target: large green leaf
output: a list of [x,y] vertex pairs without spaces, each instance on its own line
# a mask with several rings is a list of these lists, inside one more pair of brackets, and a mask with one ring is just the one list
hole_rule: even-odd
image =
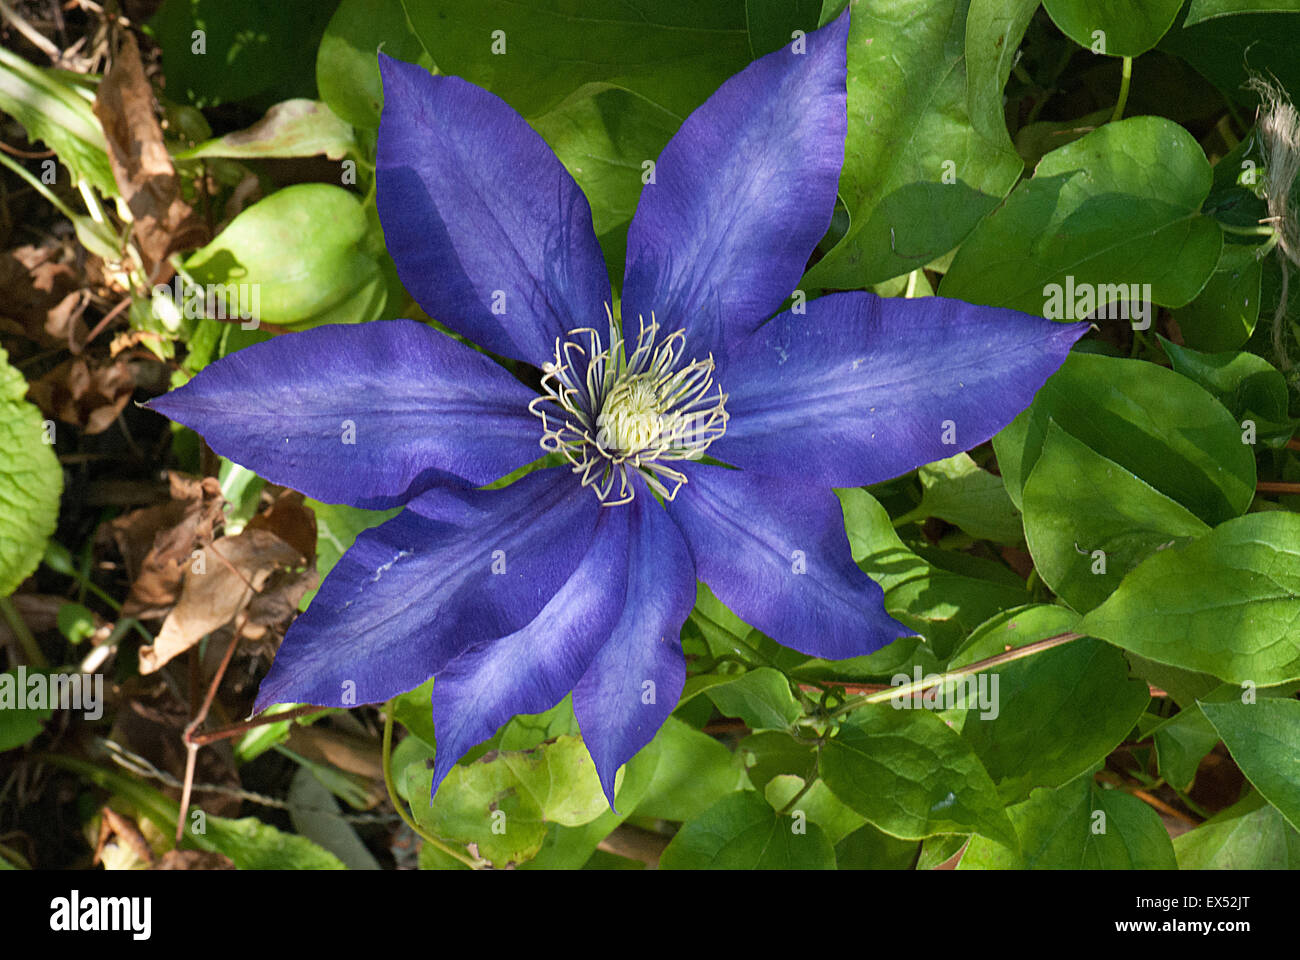
[[1293,827],[1300,828],[1300,701],[1290,698],[1260,698],[1253,702],[1200,703],[1201,709],[1219,734],[1239,767],[1264,798],[1277,808]]
[[752,56],[759,57],[768,54],[793,41],[794,30],[802,30],[805,34],[817,28],[823,0],[746,0],[746,19]]
[[358,197],[333,184],[298,184],[278,191],[240,213],[212,242],[191,256],[185,266],[198,284],[246,284],[258,294],[260,320],[279,325],[334,322],[361,322],[377,318],[384,308],[386,296],[384,280],[377,259],[367,248],[368,218]]
[[1019,840],[1020,853],[976,835],[961,860],[957,869],[1172,869],[1176,866],[1173,846],[1157,813],[1141,801],[1119,790],[1106,790],[1095,783],[1090,775],[1081,776],[1058,788],[1034,790],[1028,799],[1007,810]]
[[54,71],[32,65],[5,47],[0,45],[0,111],[9,114],[23,125],[30,141],[43,141],[70,170],[75,180],[83,180],[107,196],[116,196],[118,191],[107,152],[107,145],[100,125],[92,110],[93,95]]
[[937,517],[954,524],[974,537],[1002,543],[1018,544],[1023,538],[1021,519],[1000,478],[982,469],[965,452],[918,468],[918,476],[923,488],[922,502],[915,512],[918,516]]
[[1167,545],[1206,533],[1210,528],[1189,510],[1050,422],[1038,459],[1025,484],[1022,496],[1027,544],[1043,582],[1078,611],[1087,611],[1103,602],[1142,559]]
[[1200,293],[1187,305],[1172,311],[1187,344],[1205,352],[1234,350],[1245,344],[1255,329],[1259,316],[1263,267],[1252,246],[1239,244],[1225,244],[1215,271]]
[[935,835],[980,833],[1014,847],[1015,836],[990,777],[969,745],[939,717],[927,711],[895,709],[887,704],[870,704],[854,712],[822,749],[819,764],[820,775],[837,797],[881,830],[900,839],[915,840]]
[[1300,678],[1300,516],[1283,512],[1254,513],[1220,525],[1200,539],[1153,554],[1127,576],[1113,595],[1084,619],[1082,630],[1150,659],[1209,674],[1231,682],[1251,682],[1263,686]]
[[1283,446],[1295,431],[1296,423],[1289,415],[1289,393],[1284,376],[1263,358],[1249,352],[1233,350],[1215,353],[1205,353],[1172,343],[1161,337],[1161,344],[1170,359],[1173,369],[1196,382],[1218,399],[1240,423],[1250,419],[1255,424],[1257,441],[1272,446]]
[[[1000,610],[1022,605],[1030,599],[1022,587],[974,578],[940,568],[910,550],[899,538],[885,509],[864,489],[838,490],[853,558],[883,589],[885,610],[926,638],[938,657],[947,657],[965,635]],[[881,651],[872,657],[893,659],[893,654]]]
[[[848,58],[848,131],[839,192],[851,218],[846,235],[808,273],[805,284],[815,288],[855,288],[910,272],[952,250],[1005,195],[1023,169],[1002,120],[1002,94],[1014,52],[1036,3],[1018,2],[1009,16],[1004,4],[976,0],[968,6],[967,0],[918,0],[902,10],[890,0],[864,0],[853,5]],[[846,4],[829,0],[822,14],[823,23]]]
[[832,845],[817,824],[780,816],[755,792],[741,792],[725,797],[698,817],[686,823],[664,850],[660,863],[663,869],[835,869],[835,855]]
[[1049,419],[1102,456],[1115,462],[1212,525],[1241,514],[1253,500],[1256,477],[1252,447],[1242,443],[1241,429],[1230,413],[1202,388],[1170,370],[1147,362],[1074,352],[1036,395],[1034,403],[993,439],[999,467],[1012,500],[1020,505],[1022,487],[1040,454]]
[[1258,97],[1246,87],[1248,75],[1256,74],[1275,77],[1294,99],[1300,98],[1300,59],[1294,54],[1300,42],[1300,15],[1293,10],[1281,13],[1252,13],[1247,15],[1218,17],[1189,24],[1186,20],[1175,25],[1160,42],[1159,48],[1185,60],[1227,96],[1241,103],[1253,106]]
[[801,710],[791,691],[789,681],[778,671],[769,667],[762,667],[728,679],[730,682],[710,687],[706,693],[723,715],[741,718],[753,730],[767,729],[784,730],[801,714]]
[[168,97],[203,108],[264,94],[273,100],[315,96],[313,66],[318,42],[334,9],[334,3],[317,0],[280,0],[274,3],[249,4],[241,0],[167,0],[146,27],[161,47]]
[[1231,807],[1222,811],[1198,827],[1174,839],[1173,844],[1179,868],[1183,870],[1206,869],[1221,870],[1300,869],[1300,833],[1257,793],[1253,792]]
[[52,445],[57,424],[46,422],[38,408],[25,400],[27,385],[21,373],[8,363],[8,354],[0,348],[0,597],[7,597],[35,570],[55,529],[64,476]]
[[321,97],[339,117],[355,127],[372,130],[378,129],[384,99],[377,54],[381,46],[385,54],[396,59],[419,64],[427,69],[434,70],[434,62],[409,26],[401,0],[342,0],[333,14],[322,36],[316,58],[316,80]]
[[460,0],[403,0],[411,26],[443,73],[458,75],[499,95],[527,118],[548,111],[585,83],[606,82],[627,88],[684,117],[750,60],[744,0],[699,3],[694,0],[629,0],[613,6],[603,0],[536,0],[528,4],[504,0],[482,0],[468,5]]
[[635,814],[640,817],[684,821],[697,817],[722,797],[737,790],[743,783],[745,778],[738,761],[725,746],[671,715],[655,739],[659,744],[659,762],[654,781],[635,809]]
[[[992,306],[1010,307],[1056,319],[1082,319],[1107,302],[1126,305],[1143,293],[1132,286],[1150,284],[1149,299],[1156,304],[1180,307],[1198,294],[1218,264],[1223,237],[1217,224],[1199,212],[1212,184],[1211,168],[1196,140],[1179,125],[1160,117],[1144,116],[1109,124],[1044,156],[1032,178],[1019,183],[1003,204],[987,216],[962,245],[940,287],[940,295]],[[1059,317],[1052,302],[1061,299]]]
[[1143,0],[1139,4],[1126,0],[1043,0],[1044,7],[1061,31],[1082,46],[1097,52],[1119,57],[1135,57],[1151,49],[1170,28],[1184,0]]
[[1131,678],[1122,651],[1087,636],[998,668],[992,676],[998,680],[993,711],[969,710],[961,732],[997,785],[1004,803],[1027,798],[1032,788],[1061,786],[1106,757],[1131,731],[1150,701],[1147,684]]
[[593,84],[579,90],[549,112],[533,119],[533,127],[543,136],[581,188],[591,204],[594,229],[598,237],[631,221],[643,187],[643,162],[656,158],[680,125],[680,118],[640,95],[608,84]]
[[1297,7],[1296,0],[1191,0],[1184,26],[1190,26],[1207,19],[1241,13],[1260,12],[1296,12]]
[[585,745],[576,737],[560,737],[554,742],[529,751],[500,751],[467,765],[455,765],[441,785],[431,805],[427,801],[432,782],[432,770],[408,771],[407,785],[412,799],[411,808],[418,822],[436,836],[476,845],[480,856],[500,867],[530,859],[542,848],[549,822],[578,827],[595,820],[609,808]]

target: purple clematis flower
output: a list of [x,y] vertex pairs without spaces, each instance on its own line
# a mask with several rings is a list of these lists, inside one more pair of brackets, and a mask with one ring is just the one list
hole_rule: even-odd
[[[540,394],[487,356],[428,326],[405,320],[319,327],[246,348],[215,363],[150,406],[204,435],[214,450],[270,479],[324,501],[405,511],[359,536],[288,633],[255,703],[379,703],[436,677],[431,701],[438,743],[434,791],[458,759],[513,715],[545,711],[572,692],[574,711],[611,806],[617,769],[652,739],[678,701],[686,673],[679,635],[702,579],[737,614],[787,647],[832,660],[865,654],[911,632],[884,612],[882,589],[852,562],[835,488],[873,484],[988,440],[1026,406],[1087,327],[938,298],[892,301],[861,292],[830,294],[772,318],[797,283],[833,212],[846,135],[846,14],[806,38],[806,52],[783,48],[748,65],[691,115],[661,154],[629,228],[621,309],[615,306],[587,200],[543,140],[500,98],[465,81],[380,56],[385,96],[377,153],[377,200],[386,241],[405,287],[431,316],[482,347],[540,370]],[[569,464],[534,471],[500,490],[477,489],[537,459],[545,451],[563,454]],[[345,420],[355,427],[354,443],[341,442]]]

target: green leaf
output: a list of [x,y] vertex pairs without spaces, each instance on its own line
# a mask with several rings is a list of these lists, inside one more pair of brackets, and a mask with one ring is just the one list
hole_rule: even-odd
[[1184,26],[1190,26],[1212,18],[1234,14],[1256,12],[1296,12],[1295,0],[1191,0]]
[[733,755],[724,745],[671,716],[655,739],[659,742],[660,758],[654,781],[635,809],[635,816],[677,821],[690,820],[700,815],[722,797],[739,789],[746,778]]
[[579,90],[549,112],[534,119],[531,124],[541,134],[582,189],[591,205],[594,229],[598,237],[630,222],[642,191],[643,162],[657,157],[681,124],[680,118],[637,93],[607,84],[592,84]]
[[83,87],[71,82],[58,72],[30,64],[5,47],[0,46],[0,112],[7,113],[23,125],[30,142],[43,141],[70,170],[74,180],[85,181],[106,196],[118,196],[118,190],[107,153],[107,145],[100,125],[92,110],[94,94]]
[[21,677],[15,668],[0,674],[0,753],[19,747],[37,737],[44,730],[44,723],[52,717],[54,710],[50,707],[35,709],[18,708],[18,702],[26,702],[26,693],[19,685],[33,671],[27,670]]
[[435,69],[434,62],[410,27],[400,0],[343,0],[335,10],[322,36],[316,58],[316,80],[321,97],[340,118],[358,129],[377,130],[384,99],[377,55],[381,45],[384,53],[396,59],[419,64],[429,70]]
[[974,836],[957,869],[1174,869],[1175,861],[1174,848],[1157,813],[1141,801],[1121,791],[1105,789],[1095,783],[1089,773],[1053,790],[1035,789],[1027,800],[1007,809],[1019,840],[1020,854],[983,837]]
[[607,82],[635,91],[683,118],[710,95],[722,82],[745,66],[750,58],[743,0],[700,3],[690,0],[636,0],[613,6],[601,0],[539,0],[526,4],[502,0],[483,0],[469,5],[457,0],[404,0],[410,24],[443,73],[458,75],[500,96],[527,118],[553,108],[576,89],[590,82]]
[[[921,845],[914,841],[905,841],[888,835],[868,823],[838,842],[835,850],[838,870],[878,870],[882,869],[899,870],[911,869],[917,860]],[[965,838],[952,838],[960,842]]]
[[751,792],[739,792],[723,798],[698,817],[687,822],[664,850],[660,863],[662,869],[835,869],[834,848],[816,823],[803,822],[801,834],[798,819],[779,816],[761,797]]
[[315,96],[312,66],[320,39],[334,6],[317,0],[284,0],[268,4],[248,4],[240,0],[167,0],[146,27],[161,48],[169,98],[202,108],[261,95],[282,99]]
[[283,832],[253,817],[232,820],[209,815],[206,824],[208,845],[231,858],[240,870],[345,870],[344,865],[336,856],[305,837]]
[[1074,352],[1038,393],[1032,405],[993,439],[999,467],[1012,500],[1022,506],[1022,489],[1041,452],[1049,419],[1100,455],[1116,463],[1209,523],[1218,523],[1243,513],[1254,497],[1256,477],[1253,451],[1241,441],[1241,429],[1230,413],[1207,392],[1180,375],[1152,363]]
[[1263,686],[1300,678],[1300,540],[1300,516],[1282,512],[1253,513],[1221,525],[1198,540],[1154,554],[1129,574],[1110,598],[1085,618],[1081,630],[1153,660],[1211,674],[1234,683],[1248,681]]
[[64,476],[53,448],[55,424],[45,421],[40,410],[25,399],[27,385],[20,371],[9,364],[7,352],[0,348],[0,597],[7,597],[35,570],[55,529]]
[[[1043,0],[1043,5],[1060,30],[1080,45],[1093,51],[1119,57],[1135,57],[1151,49],[1170,28],[1184,0],[1145,0],[1137,5],[1126,0]],[[1098,37],[1095,31],[1101,31],[1104,36]]]
[[792,817],[798,817],[802,814],[810,822],[820,827],[831,844],[835,844],[864,825],[865,819],[839,800],[821,780],[815,780],[808,789],[804,791],[806,780],[802,777],[791,775],[780,775],[769,782],[763,793],[771,808],[780,813],[803,791],[796,805],[787,812]]
[[780,731],[764,731],[747,737],[738,744],[738,750],[745,759],[749,779],[757,791],[764,791],[769,783],[778,776],[795,776],[805,781],[814,775],[817,761],[816,750],[812,744],[796,740],[790,734]]
[[1152,732],[1160,775],[1175,789],[1185,792],[1192,788],[1200,763],[1219,741],[1220,736],[1201,710],[1194,706],[1182,710]]
[[822,749],[819,764],[821,777],[841,800],[884,832],[907,841],[936,835],[978,832],[1013,846],[1016,838],[999,801],[995,786],[970,746],[938,717],[924,710],[897,710],[886,704],[869,704],[853,713]]
[[[888,0],[868,0],[853,5],[848,51],[848,132],[839,191],[850,217],[847,233],[809,272],[803,285],[816,288],[857,288],[918,269],[953,249],[1011,189],[1023,168],[1002,120],[1002,93],[1016,48],[1036,4],[1018,2],[1010,16],[998,5],[978,0],[970,6],[958,0],[923,0],[909,5],[905,17]],[[823,22],[844,5],[837,2],[824,9]]]
[[[938,568],[906,547],[898,536],[885,509],[864,489],[836,490],[841,500],[851,552],[856,562],[885,590],[884,605],[888,613],[924,636],[937,656],[945,658],[965,635],[1000,610],[1024,604],[1030,598],[1024,589],[958,574]],[[882,652],[871,656],[892,658],[894,654]]]
[[1206,533],[1210,528],[1187,509],[1067,433],[1050,420],[1040,454],[1024,486],[1023,499],[1027,544],[1043,582],[1075,609],[1085,612],[1102,603],[1118,586],[1123,577],[1154,551]]
[[1026,798],[1032,788],[1062,786],[1110,754],[1126,738],[1151,700],[1146,683],[1129,678],[1128,664],[1120,650],[1090,637],[1084,637],[997,668],[987,683],[999,682],[993,690],[994,711],[969,710],[962,732],[997,786],[1004,803]]
[[206,141],[176,154],[174,159],[182,161],[210,157],[241,158],[305,157],[322,154],[333,160],[340,160],[355,147],[351,127],[334,114],[327,104],[307,99],[293,99],[276,104],[255,124],[249,128]]
[[937,517],[955,525],[977,539],[986,539],[1001,543],[1015,544],[1022,541],[1023,535],[1019,513],[1007,494],[1002,479],[980,468],[965,452],[921,467],[918,476],[923,488],[922,502],[914,512],[919,516]]
[[561,737],[554,742],[529,751],[489,753],[475,763],[454,766],[442,784],[431,806],[424,800],[432,786],[432,771],[408,767],[407,786],[412,799],[411,808],[418,823],[434,835],[464,843],[476,843],[480,855],[499,867],[528,860],[542,848],[549,822],[576,827],[590,822],[609,809],[592,762],[580,737]]
[[1187,347],[1181,347],[1161,338],[1161,344],[1171,361],[1173,369],[1199,384],[1230,410],[1239,423],[1247,419],[1255,421],[1257,438],[1261,442],[1276,447],[1284,445],[1295,431],[1296,423],[1289,415],[1289,393],[1284,376],[1264,359],[1252,353],[1234,350],[1216,353],[1202,353]]
[[661,742],[657,736],[625,765],[615,799],[618,811],[606,808],[600,816],[586,824],[575,827],[554,824],[550,825],[541,849],[536,856],[522,865],[524,869],[574,869],[582,866],[590,860],[597,847],[637,806],[655,780],[661,757]]
[[1252,246],[1239,244],[1225,244],[1215,271],[1200,293],[1189,304],[1172,311],[1186,342],[1199,350],[1210,351],[1236,350],[1246,343],[1256,327],[1260,308],[1263,267]]
[[724,716],[741,718],[752,730],[768,729],[783,730],[801,715],[801,709],[790,689],[790,682],[778,671],[768,667],[762,667],[731,678],[727,683],[710,687],[706,693]]
[[1108,300],[1117,308],[1140,296],[1131,286],[1150,284],[1149,301],[1178,307],[1196,297],[1218,264],[1223,239],[1218,225],[1199,211],[1212,183],[1211,168],[1196,140],[1177,123],[1147,115],[1109,124],[1044,156],[1031,179],[1020,182],[1003,204],[989,214],[963,243],[941,285],[939,295],[991,306],[1009,307],[1055,319],[1083,319]]
[[1300,701],[1289,698],[1261,698],[1252,703],[1233,702],[1219,703],[1201,702],[1201,709],[1220,736],[1242,772],[1264,798],[1280,812],[1295,829],[1300,822]]
[[746,19],[752,56],[758,58],[774,51],[792,42],[794,30],[802,30],[805,34],[817,29],[822,5],[821,0],[746,0]]
[[360,199],[343,189],[329,184],[312,183],[289,186],[274,193],[240,213],[210,244],[191,255],[185,266],[198,284],[247,284],[258,296],[258,318],[279,325],[334,322],[358,323],[379,317],[386,299],[384,281],[377,259],[363,248],[369,225]]
[[1209,19],[1243,13],[1284,12],[1297,12],[1295,0],[1191,0],[1184,25],[1189,27]]
[[1246,89],[1248,73],[1275,77],[1295,100],[1300,90],[1300,59],[1294,55],[1300,41],[1300,17],[1293,11],[1283,13],[1254,13],[1243,16],[1216,17],[1211,21],[1191,22],[1191,16],[1165,35],[1160,44],[1160,49],[1182,58],[1230,98],[1253,107],[1258,98]]
[[1248,796],[1194,829],[1174,839],[1173,843],[1179,870],[1227,870],[1300,869],[1300,834],[1258,792],[1251,792]]

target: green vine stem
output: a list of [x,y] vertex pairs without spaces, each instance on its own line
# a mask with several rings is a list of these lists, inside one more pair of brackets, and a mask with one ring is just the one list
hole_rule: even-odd
[[850,698],[830,714],[834,717],[842,715],[865,705],[886,702],[896,697],[905,697],[951,681],[955,681],[993,667],[1024,658],[1081,638],[1083,634],[1072,632],[1066,632],[1005,652],[956,670],[932,676],[908,684]]

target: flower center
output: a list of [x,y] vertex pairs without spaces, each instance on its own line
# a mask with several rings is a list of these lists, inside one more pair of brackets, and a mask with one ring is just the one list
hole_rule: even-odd
[[669,464],[674,461],[701,458],[711,443],[726,432],[726,395],[713,384],[713,358],[682,362],[686,336],[680,329],[655,342],[660,329],[653,317],[640,320],[640,332],[629,354],[620,326],[606,307],[609,318],[609,347],[603,347],[599,334],[589,327],[572,330],[565,341],[556,340],[555,361],[543,365],[542,394],[530,404],[530,411],[543,421],[542,447],[549,452],[562,453],[604,506],[630,503],[636,490],[628,471],[638,470],[650,488],[670,501],[688,478]]

